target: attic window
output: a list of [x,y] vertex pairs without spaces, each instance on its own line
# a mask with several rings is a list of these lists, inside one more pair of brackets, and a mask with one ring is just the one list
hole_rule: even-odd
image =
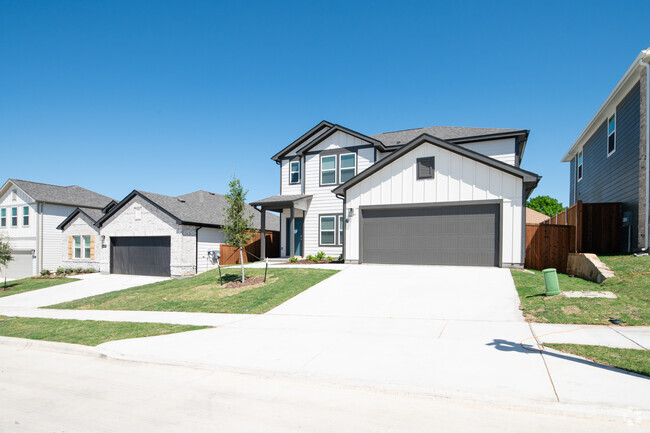
[[426,157],[424,158],[417,158],[416,162],[417,166],[417,180],[424,179],[430,179],[434,178],[435,161],[435,157]]
[[11,199],[12,203],[13,202],[17,201],[17,192],[14,188],[14,190],[12,190]]

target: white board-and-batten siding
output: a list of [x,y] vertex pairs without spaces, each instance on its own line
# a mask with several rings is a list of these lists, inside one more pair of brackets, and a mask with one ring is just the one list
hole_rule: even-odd
[[[359,260],[359,206],[454,202],[463,201],[502,200],[503,206],[501,242],[502,248],[502,261],[504,266],[519,265],[523,263],[522,250],[522,194],[523,182],[521,178],[428,143],[424,143],[386,166],[366,179],[348,189],[346,193],[346,209],[353,209],[354,215],[348,218],[345,236],[346,241],[345,250],[346,260],[353,261]],[[416,158],[435,156],[435,175],[433,179],[416,179]]]

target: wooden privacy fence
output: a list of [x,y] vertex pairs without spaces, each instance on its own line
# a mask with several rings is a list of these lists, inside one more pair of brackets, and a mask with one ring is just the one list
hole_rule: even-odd
[[[248,245],[244,248],[245,252],[243,256],[244,263],[258,261],[261,254],[261,232],[255,232]],[[240,263],[239,248],[224,244],[220,244],[220,265],[231,265]],[[266,242],[266,257],[279,257],[280,253],[280,237],[279,233],[273,232],[265,232]]]
[[617,253],[621,251],[620,238],[622,228],[621,223],[621,203],[584,203],[580,201],[554,216],[542,224],[549,225],[566,225],[575,227],[574,240],[575,250],[570,252],[580,252],[600,254]]
[[548,268],[554,268],[562,273],[566,273],[568,254],[575,249],[575,226],[569,225],[545,224],[538,225],[526,224],[526,245],[525,268],[541,270]]

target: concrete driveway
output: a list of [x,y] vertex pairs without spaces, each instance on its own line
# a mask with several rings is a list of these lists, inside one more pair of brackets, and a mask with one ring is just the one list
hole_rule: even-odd
[[349,268],[291,299],[268,313],[273,314],[312,316],[392,318],[417,319],[440,319],[498,321],[525,321],[519,309],[519,300],[509,269],[479,267],[423,266],[381,265],[360,265]]
[[73,282],[51,287],[0,298],[0,308],[4,307],[21,308],[37,308],[56,304],[82,298],[151,283],[168,279],[163,277],[140,276],[128,275],[104,275],[96,273],[91,274],[76,276],[80,281]]

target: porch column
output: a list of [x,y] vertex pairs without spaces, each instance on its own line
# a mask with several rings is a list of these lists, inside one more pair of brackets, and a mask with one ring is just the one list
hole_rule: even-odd
[[265,246],[266,242],[265,237],[265,219],[266,209],[262,207],[261,210],[261,228],[260,249],[260,255],[263,261],[266,257]]
[[289,240],[289,244],[290,242],[289,249],[289,257],[293,257],[295,254],[295,234],[294,236],[295,228],[295,211],[293,205],[290,209],[290,217]]

